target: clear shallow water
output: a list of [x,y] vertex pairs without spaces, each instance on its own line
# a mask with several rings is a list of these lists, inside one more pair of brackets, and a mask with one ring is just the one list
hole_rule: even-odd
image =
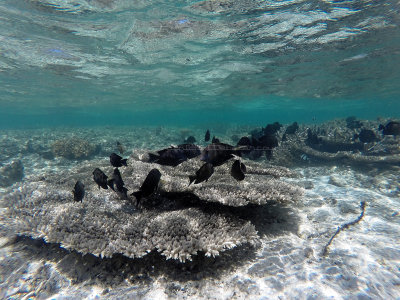
[[279,118],[283,121],[322,121],[351,114],[366,118],[373,118],[379,115],[392,116],[399,110],[400,50],[399,1],[173,1],[119,1],[115,0],[81,1],[9,1],[0,3],[0,126],[5,127],[24,126],[112,124],[177,123],[217,121],[239,123],[255,122],[262,124]]
[[[311,128],[328,141],[325,148],[354,147],[354,135],[359,129],[350,128],[344,120],[326,121],[355,115],[381,138],[377,130],[379,124],[399,117],[400,47],[400,5],[398,1],[228,1],[163,1],[83,0],[69,1],[4,0],[0,4],[0,182],[11,181],[0,189],[0,297],[83,298],[121,299],[125,297],[151,299],[186,298],[221,299],[241,298],[302,299],[397,299],[399,295],[399,180],[399,138],[388,137],[345,153],[328,153],[307,144],[307,129]],[[4,198],[29,185],[33,186],[32,193],[25,196],[27,201],[42,199],[46,205],[64,194],[66,206],[73,204],[71,190],[78,178],[87,186],[83,208],[96,198],[116,207],[124,205],[115,193],[98,189],[92,179],[92,169],[102,167],[108,175],[112,173],[107,156],[116,149],[116,140],[122,142],[134,171],[121,171],[131,193],[146,175],[138,166],[149,165],[138,160],[145,152],[181,143],[192,133],[202,147],[206,127],[224,142],[235,144],[239,137],[275,121],[286,125],[278,134],[279,142],[271,161],[242,159],[246,164],[261,167],[288,166],[300,176],[284,180],[306,189],[302,200],[294,204],[261,207],[255,222],[262,243],[256,250],[245,246],[226,251],[214,260],[200,256],[199,261],[183,266],[159,256],[134,260],[127,258],[100,259],[26,237],[14,240],[5,234],[15,219],[6,220]],[[79,137],[101,151],[83,159],[73,160],[55,154],[54,145],[64,138],[66,147]],[[320,253],[338,226],[356,219],[360,212],[360,201],[368,202],[364,219],[338,236],[330,247],[328,257]],[[225,178],[234,191],[244,189],[251,194],[250,184],[267,182],[268,176],[248,176],[240,189],[227,172]],[[283,132],[292,121],[300,122],[300,131],[283,142]],[[174,168],[161,170],[165,178],[188,179]],[[25,227],[27,236],[39,236],[36,228],[28,222]],[[10,168],[15,162],[24,168],[22,177]],[[209,188],[220,183],[215,179],[199,187]],[[201,161],[188,162],[192,174]],[[17,220],[24,220],[24,212],[19,210]]]

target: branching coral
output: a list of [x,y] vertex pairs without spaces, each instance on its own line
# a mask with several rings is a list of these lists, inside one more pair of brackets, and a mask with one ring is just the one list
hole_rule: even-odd
[[91,253],[97,256],[110,257],[117,253],[121,253],[129,258],[141,257],[153,250],[157,250],[164,256],[182,261],[190,260],[192,255],[200,251],[204,252],[206,256],[214,256],[227,249],[246,243],[255,243],[258,237],[255,228],[250,222],[224,214],[206,214],[198,208],[188,208],[175,211],[145,210],[140,212],[130,209],[122,202],[113,200],[107,201],[101,196],[88,193],[83,203],[73,203],[70,191],[46,184],[37,182],[24,185],[19,189],[5,196],[2,204],[6,207],[0,223],[9,223],[8,228],[14,233],[31,236],[35,238],[43,238],[48,242],[60,243],[65,249],[72,249],[82,253]]
[[[254,225],[226,207],[238,207],[250,204],[264,204],[271,200],[282,202],[298,199],[302,192],[301,188],[279,180],[273,175],[285,171],[259,170],[247,176],[245,182],[239,184],[230,176],[228,166],[218,168],[209,181],[188,187],[188,174],[192,174],[202,162],[194,160],[183,164],[177,168],[158,166],[162,174],[159,192],[154,195],[156,205],[146,205],[138,211],[133,204],[136,199],[122,200],[111,190],[99,190],[92,180],[91,171],[99,165],[88,162],[86,167],[80,166],[80,178],[85,184],[86,193],[82,203],[73,201],[71,190],[76,179],[71,175],[61,173],[43,181],[32,181],[10,191],[0,202],[4,210],[0,220],[11,232],[36,238],[43,238],[48,242],[60,243],[62,247],[103,257],[109,257],[119,253],[131,258],[142,257],[155,249],[168,259],[175,259],[183,262],[191,259],[193,255],[201,252],[208,256],[216,256],[221,252],[245,243],[254,244],[258,241],[258,235]],[[137,190],[149,171],[156,165],[129,158],[127,167],[120,170],[126,186],[131,191]],[[174,195],[180,193],[190,195],[199,200],[195,204],[185,201],[185,197],[181,197],[182,205],[169,205],[167,201],[176,202]],[[272,173],[273,176],[255,175]],[[151,197],[144,204],[151,202]]]

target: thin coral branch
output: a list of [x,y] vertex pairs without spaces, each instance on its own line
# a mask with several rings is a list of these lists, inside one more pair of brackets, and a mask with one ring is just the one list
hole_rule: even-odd
[[325,257],[328,253],[328,248],[332,242],[335,237],[343,230],[360,222],[363,217],[365,212],[366,202],[364,201],[363,200],[360,204],[361,209],[362,211],[358,218],[350,222],[344,224],[339,227],[338,228],[334,234],[330,239],[327,244],[326,244],[322,253]]

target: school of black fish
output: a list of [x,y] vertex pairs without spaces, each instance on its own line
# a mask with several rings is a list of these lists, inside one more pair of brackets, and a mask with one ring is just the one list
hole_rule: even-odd
[[[279,122],[275,122],[266,126],[260,130],[253,130],[250,136],[245,136],[241,137],[235,146],[219,142],[219,139],[213,136],[211,143],[202,150],[193,143],[197,140],[192,136],[185,139],[185,143],[156,151],[157,154],[152,153],[148,153],[149,157],[148,162],[166,166],[170,166],[175,167],[186,161],[200,156],[200,160],[205,162],[194,174],[189,176],[189,184],[199,184],[205,181],[207,182],[212,176],[215,168],[225,164],[231,159],[236,157],[232,165],[230,173],[233,178],[238,181],[242,181],[245,179],[246,167],[240,160],[242,156],[251,159],[255,159],[260,158],[264,152],[269,161],[273,154],[273,149],[279,145],[276,134],[282,126]],[[101,170],[97,167],[93,172],[93,179],[99,188],[107,189],[109,187],[118,194],[121,199],[129,199],[127,189],[118,168],[127,166],[127,160],[115,153],[110,154],[110,163],[114,168],[111,179]],[[138,207],[142,199],[150,196],[157,192],[158,187],[162,174],[158,169],[154,168],[149,173],[140,187],[139,190],[130,194],[136,198],[136,207]],[[378,130],[381,131],[383,136],[387,135],[400,136],[400,122],[391,121],[384,125],[380,125]],[[353,140],[357,139],[363,143],[379,142],[380,140],[371,129],[362,129],[359,133],[355,134]],[[75,202],[82,202],[85,194],[84,185],[81,181],[77,181],[72,191]],[[324,142],[315,132],[308,128],[306,143],[308,145],[318,145]],[[288,126],[282,137],[282,141],[286,140],[288,135],[294,135],[299,128],[297,122]],[[360,128],[364,125],[355,119],[355,117],[350,117],[346,119],[347,127],[354,129]],[[208,128],[203,139],[206,142],[210,141],[211,134]],[[117,142],[117,148],[122,155],[124,148],[120,142]]]

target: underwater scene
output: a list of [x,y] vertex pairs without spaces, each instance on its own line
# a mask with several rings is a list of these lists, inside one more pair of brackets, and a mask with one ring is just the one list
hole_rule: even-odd
[[0,299],[400,299],[400,2],[363,0],[219,0],[187,1],[117,0],[1,0],[0,9]]

